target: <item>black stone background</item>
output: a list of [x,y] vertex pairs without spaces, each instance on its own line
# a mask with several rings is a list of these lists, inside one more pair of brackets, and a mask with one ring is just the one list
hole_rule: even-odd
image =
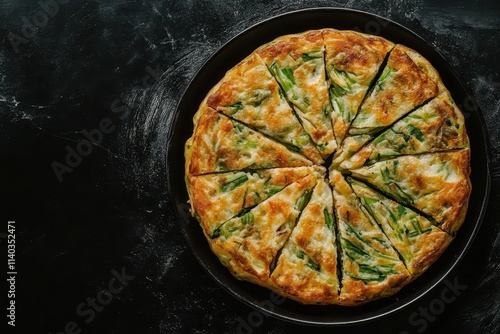
[[[0,166],[2,268],[6,268],[7,220],[16,220],[16,330],[20,333],[290,333],[299,332],[348,333],[369,331],[379,333],[430,333],[446,331],[450,333],[500,333],[499,252],[500,148],[500,4],[495,0],[473,1],[458,0],[342,1],[250,1],[236,0],[134,1],[60,0],[56,7],[53,0],[31,1],[3,0],[0,4]],[[175,108],[183,92],[198,69],[223,44],[247,28],[267,18],[293,10],[318,6],[352,8],[375,13],[404,25],[423,37],[445,56],[477,99],[488,128],[493,181],[488,209],[481,229],[471,249],[449,278],[466,287],[457,298],[426,320],[421,312],[440,297],[446,285],[440,284],[421,300],[392,316],[366,325],[337,328],[309,328],[261,315],[226,292],[202,268],[193,255],[180,229],[166,190],[167,171],[165,150]],[[59,180],[53,169],[54,161],[64,163],[69,149],[75,149],[88,132],[101,126],[107,131],[95,145],[80,148],[90,152]],[[114,276],[127,274],[126,286],[111,296],[100,290],[107,289]],[[113,298],[93,313],[89,311],[88,300],[97,296]],[[2,304],[1,323],[6,326],[6,304]],[[7,286],[2,285],[2,301],[7,300]]]

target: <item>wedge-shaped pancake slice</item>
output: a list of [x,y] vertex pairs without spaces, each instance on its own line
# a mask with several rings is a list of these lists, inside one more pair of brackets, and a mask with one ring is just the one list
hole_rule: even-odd
[[244,210],[253,207],[281,190],[285,187],[303,177],[312,173],[325,173],[324,168],[319,166],[305,167],[281,168],[266,170],[244,171],[209,174],[188,177],[188,189],[192,213],[200,222],[207,236],[214,237],[214,232],[226,221],[236,216]]
[[230,117],[238,120],[286,145],[293,150],[302,153],[317,164],[321,164],[323,160],[321,155],[307,133],[302,126],[283,96],[278,84],[271,74],[263,61],[254,53],[245,59],[228,72],[217,86],[212,89],[207,98],[208,105]]
[[341,304],[350,305],[359,304],[393,294],[409,281],[410,276],[408,271],[389,241],[378,225],[363,211],[360,201],[347,182],[338,171],[331,171],[330,176],[330,181],[333,187],[334,207],[337,219],[339,245],[341,249],[342,275],[341,291],[339,300]]
[[289,297],[303,303],[337,303],[339,286],[337,274],[337,252],[336,247],[332,197],[332,192],[325,180],[321,179],[315,187],[309,202],[301,214],[297,224],[281,252],[271,276],[273,282],[279,290]]
[[286,97],[300,119],[303,126],[318,148],[323,157],[329,156],[337,147],[333,132],[331,118],[331,108],[325,71],[324,54],[324,45],[321,31],[310,31],[302,34],[282,36],[256,51],[259,56],[263,59],[270,71],[283,89]]
[[313,189],[321,175],[311,174],[294,182],[241,216],[229,220],[220,227],[217,238],[211,240],[212,249],[219,257],[222,263],[229,267],[233,274],[241,279],[249,280],[258,284],[262,284],[267,281],[271,273],[271,264],[279,251],[284,245],[296,223],[300,213],[308,203]]
[[464,117],[447,91],[440,95],[421,107],[412,112],[397,122],[377,137],[369,144],[364,147],[348,160],[344,160],[340,167],[342,169],[355,169],[382,160],[386,160],[401,155],[427,153],[451,150],[465,148],[469,148],[469,140],[466,131]]
[[[415,62],[409,54],[405,51],[410,49],[398,45],[391,51],[386,65],[381,74],[378,78],[371,91],[361,106],[356,118],[348,132],[352,135],[359,134],[372,134],[391,125],[400,118],[415,108],[421,105],[426,101],[438,95],[439,91],[438,84],[434,81],[432,76],[427,69],[432,67],[423,67]],[[419,58],[418,62],[424,58]]]
[[311,161],[298,153],[288,150],[285,146],[242,124],[216,112],[212,108],[202,105],[205,110],[200,114],[193,137],[186,142],[186,160],[189,175],[195,175],[225,171],[232,171],[248,169],[261,169],[279,167],[291,167],[312,165]]
[[352,31],[341,31],[330,29],[324,29],[323,36],[326,48],[326,66],[328,77],[330,81],[330,94],[333,111],[332,117],[336,139],[339,146],[346,135],[350,125],[357,113],[358,109],[387,54],[394,47],[393,43],[382,38],[363,34]]
[[433,264],[451,242],[452,238],[449,234],[434,226],[428,219],[421,215],[397,202],[390,199],[369,187],[363,183],[350,178],[348,180],[357,196],[360,198],[362,204],[382,228],[384,232],[390,240],[392,244],[403,258],[407,268],[414,278],[424,272],[432,264]]
[[471,190],[471,184],[469,179],[470,171],[470,152],[468,148],[456,151],[440,153],[431,153],[412,156],[402,156],[389,160],[378,162],[372,165],[352,170],[352,176],[373,185],[399,201],[413,207],[434,219],[441,229],[451,234],[455,233],[464,221],[468,205],[468,201]]

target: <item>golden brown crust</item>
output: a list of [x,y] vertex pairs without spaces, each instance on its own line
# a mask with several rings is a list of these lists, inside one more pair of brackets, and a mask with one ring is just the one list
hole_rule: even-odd
[[353,73],[359,78],[359,83],[365,86],[369,86],[388,52],[394,47],[393,43],[383,38],[371,35],[368,35],[353,31],[342,31],[331,29],[322,30],[326,48],[327,65],[342,71]]
[[439,74],[435,68],[433,67],[431,63],[420,54],[413,49],[403,45],[397,45],[397,47],[407,54],[420,69],[424,72],[431,78],[433,82],[437,84],[438,88],[438,92],[439,94],[447,90],[446,89]]
[[315,48],[319,49],[323,48],[323,37],[321,31],[313,31],[307,31],[299,34],[282,36],[263,46],[256,51],[262,58],[275,59],[283,58],[289,56],[294,59],[301,58],[304,52]]

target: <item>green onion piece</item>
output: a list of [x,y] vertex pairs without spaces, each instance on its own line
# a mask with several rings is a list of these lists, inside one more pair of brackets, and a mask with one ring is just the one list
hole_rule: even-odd
[[320,265],[315,262],[310,258],[308,258],[307,265],[312,269],[316,271],[320,271]]
[[306,206],[311,198],[312,192],[311,190],[306,190],[300,197],[297,202],[296,204],[296,208],[298,211],[302,211]]
[[247,141],[246,146],[248,148],[256,148],[257,146],[257,142],[249,141]]
[[381,171],[381,175],[384,182],[385,183],[387,184],[391,182],[390,177],[390,173],[388,168],[383,168]]
[[245,225],[252,223],[254,219],[252,212],[249,212],[247,213],[241,217],[241,222]]
[[271,196],[277,193],[283,189],[283,187],[281,186],[273,186],[265,190],[265,193],[270,196]]
[[400,199],[404,202],[409,204],[413,204],[413,198],[402,189],[401,186],[395,183],[391,183],[390,185],[393,190],[397,190],[397,191],[399,194]]
[[272,66],[271,64],[270,70],[282,87],[285,92],[287,92],[292,89],[292,87],[296,85],[295,80],[293,76],[293,71],[289,68],[287,68],[279,69],[275,62]]
[[413,125],[412,124],[408,124],[409,133],[413,136],[419,141],[421,142],[425,141],[425,139],[421,131]]
[[417,218],[418,217],[412,217],[411,220],[410,219],[412,225],[416,231],[418,231],[419,234],[422,234],[422,230]]
[[248,181],[248,177],[247,175],[243,175],[235,179],[225,183],[221,186],[221,190],[224,192],[232,191],[233,190],[237,187]]
[[302,259],[304,259],[305,253],[302,251],[298,251],[296,254],[297,258]]
[[344,238],[342,238],[342,245],[345,250],[352,252],[363,257],[369,257],[369,254],[357,246],[349,240]]
[[326,208],[323,210],[325,221],[325,222],[328,228],[333,231],[334,229],[334,217],[330,214]]
[[392,73],[397,71],[394,69],[386,69],[379,78],[376,84],[378,89],[382,89],[381,85],[391,74]]
[[311,52],[302,54],[302,60],[305,62],[316,59],[323,58],[323,52],[321,51],[313,51]]
[[295,145],[287,143],[283,143],[288,149],[294,152],[299,152],[301,151],[299,147]]
[[231,113],[231,115],[241,110],[243,110],[243,106],[242,102],[238,102],[234,104],[229,106],[228,107]]
[[407,231],[407,233],[406,233],[409,238],[415,237],[419,235],[420,234],[417,230],[413,230],[411,231]]
[[281,71],[286,77],[290,82],[291,83],[294,85],[296,84],[295,79],[293,75],[293,71],[289,68],[283,68]]

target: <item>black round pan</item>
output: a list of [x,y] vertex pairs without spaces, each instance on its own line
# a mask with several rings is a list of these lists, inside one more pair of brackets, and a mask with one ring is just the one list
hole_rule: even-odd
[[[470,247],[479,228],[486,208],[490,186],[489,161],[487,151],[486,129],[480,112],[475,101],[449,64],[431,45],[411,31],[396,23],[369,13],[353,10],[333,8],[317,8],[291,12],[262,22],[246,30],[231,40],[221,48],[205,63],[192,80],[179,103],[167,150],[169,193],[176,208],[181,228],[199,262],[216,281],[237,298],[262,312],[287,320],[306,324],[325,325],[342,325],[358,323],[386,316],[406,306],[420,298],[445,278],[461,259]],[[465,115],[467,130],[470,137],[472,157],[472,170],[471,179],[473,188],[466,220],[451,245],[429,270],[394,296],[356,307],[305,305],[289,300],[277,302],[268,290],[247,282],[237,280],[219,261],[217,257],[212,253],[197,221],[190,217],[187,193],[184,182],[184,144],[193,131],[192,117],[210,88],[216,84],[226,72],[258,47],[281,35],[328,27],[357,31],[382,36],[394,42],[403,44],[416,50],[431,62],[441,75],[446,86]]]

